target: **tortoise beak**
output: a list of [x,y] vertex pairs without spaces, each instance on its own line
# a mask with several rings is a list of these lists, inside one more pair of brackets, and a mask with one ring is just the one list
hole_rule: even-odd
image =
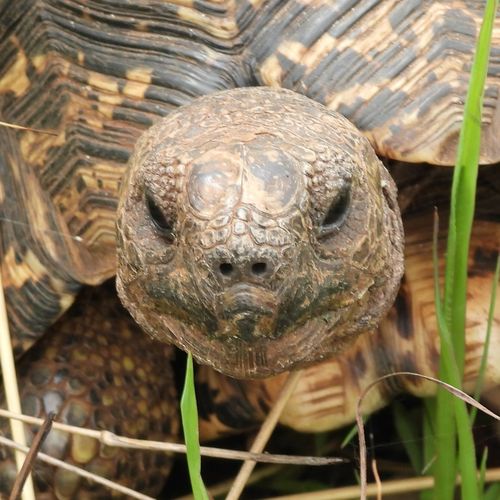
[[237,337],[249,342],[254,338],[274,336],[276,322],[275,319],[278,301],[274,293],[262,287],[240,283],[229,288],[222,294],[219,304],[219,335],[224,336]]

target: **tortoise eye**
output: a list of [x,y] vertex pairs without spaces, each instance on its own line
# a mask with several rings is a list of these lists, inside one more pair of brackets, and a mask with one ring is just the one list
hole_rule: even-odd
[[154,200],[150,193],[146,193],[146,204],[149,214],[154,225],[158,232],[169,242],[173,242],[174,238],[174,233],[172,224],[168,219],[163,212],[158,206]]
[[350,184],[346,183],[342,187],[332,202],[326,214],[323,219],[319,228],[319,237],[330,235],[332,232],[337,230],[345,220],[350,204]]

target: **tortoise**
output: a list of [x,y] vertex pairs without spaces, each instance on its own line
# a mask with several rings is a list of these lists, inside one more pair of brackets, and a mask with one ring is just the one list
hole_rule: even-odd
[[[445,206],[449,170],[414,164],[452,165],[474,44],[482,13],[482,2],[409,2],[257,1],[90,2],[26,0],[0,3],[0,116],[3,121],[54,131],[55,135],[1,130],[1,168],[2,272],[15,353],[19,359],[24,411],[42,415],[55,408],[60,419],[139,437],[170,438],[178,429],[167,347],[149,340],[119,306],[110,285],[86,291],[62,319],[82,285],[97,286],[116,274],[118,241],[119,292],[133,316],[151,334],[193,351],[197,358],[229,376],[272,377],[241,382],[204,367],[198,372],[204,437],[253,425],[270,406],[287,370],[309,364],[282,420],[302,430],[336,427],[352,419],[353,399],[370,378],[399,366],[435,373],[438,354],[429,289],[429,208],[435,203]],[[55,433],[45,447],[56,454],[155,495],[170,465],[163,455],[127,454]],[[478,312],[469,324],[467,379],[475,378],[486,301],[485,290],[499,242],[497,168],[489,167],[480,176],[482,222],[475,235],[471,273]],[[485,99],[481,161],[492,165],[500,160],[497,56],[500,27],[497,21]],[[102,492],[66,473],[41,470],[38,486],[41,497],[102,496]],[[394,185],[368,143],[383,158],[413,163],[393,166],[405,215],[407,271],[393,309],[382,319],[395,297],[402,270],[402,244]],[[426,394],[430,387],[402,379],[399,386],[382,386],[371,408],[382,406],[397,389]],[[343,270],[349,279],[334,278],[341,268],[330,245],[353,225],[353,231],[338,248],[351,265],[355,255],[364,265]],[[286,306],[277,311],[278,297],[267,284],[298,277],[303,286],[285,288]],[[16,471],[3,451],[0,484],[7,489]],[[351,287],[360,277],[367,295],[356,297]],[[314,273],[311,264],[319,256],[329,270]],[[169,287],[159,287],[159,274],[168,270]],[[147,279],[136,282],[145,265],[152,272]],[[172,250],[181,246],[188,260],[181,260]],[[499,378],[491,360],[490,384]],[[305,337],[293,334],[309,321]],[[208,137],[217,147],[210,149],[199,137]],[[221,294],[223,287],[235,287],[237,294]],[[280,211],[288,202],[297,213]],[[135,147],[138,137],[156,122]]]

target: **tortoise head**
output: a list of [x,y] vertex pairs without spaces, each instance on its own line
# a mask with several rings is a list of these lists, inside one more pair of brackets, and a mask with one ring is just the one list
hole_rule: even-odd
[[117,220],[118,234],[118,265],[117,284],[120,297],[140,325],[155,338],[170,342],[192,353],[196,359],[234,377],[267,376],[338,353],[360,333],[376,325],[395,297],[402,272],[402,228],[393,182],[366,139],[347,120],[307,98],[285,90],[252,88],[227,91],[200,99],[172,113],[145,133],[138,143],[122,191]]

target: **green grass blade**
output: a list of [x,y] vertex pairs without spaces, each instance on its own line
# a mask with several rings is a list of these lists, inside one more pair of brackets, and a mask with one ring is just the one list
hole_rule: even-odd
[[422,451],[419,445],[420,437],[415,424],[415,420],[411,414],[405,409],[403,405],[396,401],[392,404],[393,418],[397,432],[408,455],[413,468],[416,473],[420,475],[423,466]]
[[470,425],[470,420],[468,412],[464,401],[454,397],[454,405],[457,427],[459,450],[459,463],[461,478],[462,479],[461,486],[462,498],[471,500],[480,498],[479,493],[477,477],[477,469],[475,453],[475,446],[473,434]]
[[487,462],[488,454],[488,449],[486,446],[483,451],[483,452],[480,465],[479,486],[479,490],[482,497],[484,492],[485,484],[485,478]]
[[[349,431],[345,437],[344,438],[340,446],[341,450],[342,449],[348,445],[358,433],[358,430],[357,425],[354,425]],[[366,419],[363,419],[363,422],[366,423]]]
[[498,500],[500,497],[500,483],[495,483],[488,488],[483,497],[483,500]]
[[191,354],[188,354],[186,368],[185,382],[180,404],[183,430],[185,442],[187,449],[187,457],[188,467],[192,490],[195,500],[208,500],[208,495],[201,476],[201,459],[199,443],[198,416],[194,384],[194,377],[193,362]]
[[[452,187],[451,209],[449,227],[445,281],[444,313],[451,332],[462,332],[465,327],[467,265],[470,237],[474,213],[477,175],[480,150],[482,103],[490,51],[492,32],[498,0],[488,0],[481,29],[478,38],[464,111],[464,120],[461,128]],[[454,339],[457,360],[460,368],[463,366],[464,348],[464,338]]]
[[[440,435],[439,446],[434,446],[434,455],[439,458],[433,466],[435,482],[435,498],[452,499],[457,468],[456,453],[456,430],[453,406],[448,403],[451,395],[439,390],[433,410],[437,429],[442,429],[448,423],[448,433]],[[433,237],[432,255],[433,259],[434,287],[434,293],[436,316],[440,338],[441,350],[440,374],[443,379],[449,382],[454,380],[460,384],[461,379],[454,355],[454,349],[448,331],[444,315],[440,286],[438,246],[439,219],[437,209],[434,214]],[[424,436],[427,447],[431,447],[438,441],[430,441],[427,432]]]
[[[498,255],[492,285],[490,296],[490,301],[488,314],[487,327],[485,339],[478,376],[474,393],[474,398],[478,400],[481,393],[486,372],[492,328],[494,316],[496,300],[497,289],[500,276],[500,255]],[[472,428],[477,412],[477,408],[473,407],[470,414],[471,426]]]
[[[440,378],[444,381],[460,387],[463,373],[465,342],[465,330],[467,267],[470,237],[474,213],[481,130],[481,116],[483,95],[489,57],[493,24],[498,2],[494,0],[487,0],[483,23],[478,38],[465,106],[464,119],[461,130],[452,187],[443,305],[438,315],[439,319],[441,339],[441,355]],[[477,484],[473,442],[470,426],[463,421],[467,412],[465,404],[440,390],[438,394],[437,415],[437,460],[434,468],[435,486],[435,498],[442,500],[451,500],[453,496],[456,468],[450,460],[450,456],[457,445],[453,429],[457,428],[459,443],[459,460],[462,479],[462,497],[471,500],[478,498],[479,493]],[[451,407],[456,411],[454,416]]]
[[432,469],[432,465],[435,460],[436,455],[435,442],[435,425],[436,403],[436,398],[428,398],[424,400],[422,416],[423,453],[422,454],[422,469],[419,474],[428,474]]
[[[441,390],[438,394],[437,409],[437,457],[434,470],[435,484],[435,499],[452,499],[455,486],[456,470],[456,462],[455,453],[456,447],[455,430],[458,435],[459,447],[458,461],[462,478],[461,488],[462,492],[462,498],[472,500],[479,499],[479,492],[477,482],[474,441],[471,429],[469,416],[465,403],[461,400],[452,396],[451,401],[446,403],[450,408],[440,406],[444,398],[440,400]],[[438,320],[441,336],[441,361],[446,377],[442,379],[458,388],[461,384],[461,379],[451,345],[451,336],[442,314],[438,314]],[[443,415],[451,419],[443,422]],[[444,442],[449,448],[442,448]],[[450,445],[450,436],[454,437]]]
[[[422,416],[422,433],[423,437],[422,460],[422,468],[418,473],[422,475],[428,474],[432,470],[432,466],[435,460],[435,456],[436,452],[435,445],[434,420],[436,400],[435,398],[428,398],[424,400]],[[433,490],[425,490],[419,493],[420,500],[433,500]]]

